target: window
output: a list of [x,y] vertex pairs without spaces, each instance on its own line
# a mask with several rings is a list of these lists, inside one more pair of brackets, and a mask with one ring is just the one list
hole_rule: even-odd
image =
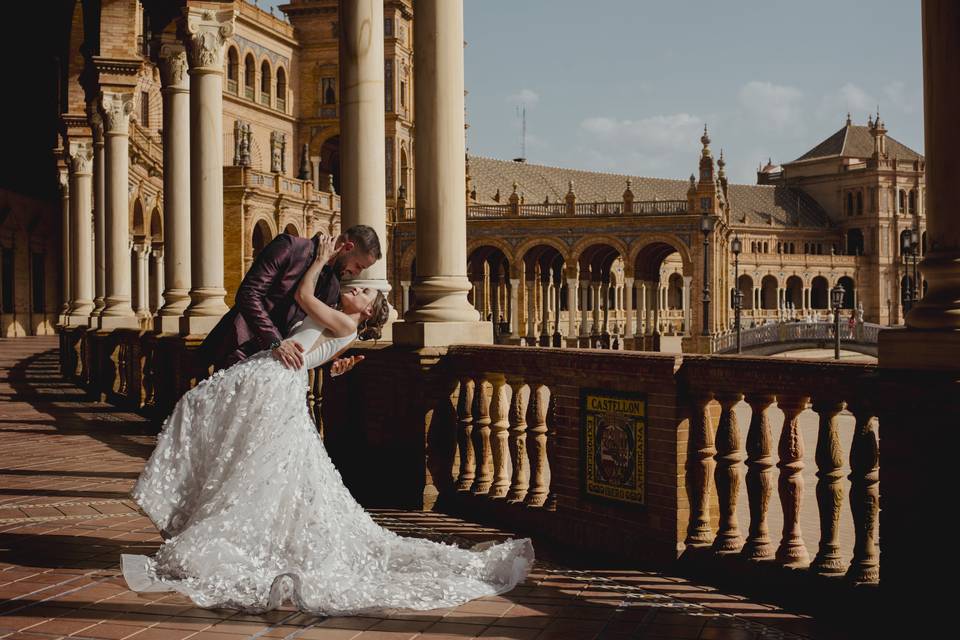
[[384,37],[393,37],[394,33],[394,27],[393,19],[387,16],[384,20]]
[[286,111],[286,105],[287,85],[285,72],[283,68],[279,67],[277,71],[277,87],[276,91],[277,99],[277,109],[281,111]]
[[150,122],[149,115],[150,111],[149,98],[149,93],[146,91],[142,91],[140,100],[141,106],[140,122],[143,127],[148,128],[150,127]]
[[32,253],[32,269],[31,273],[32,279],[32,307],[34,313],[45,313],[45,267],[44,254],[40,253]]
[[228,51],[227,62],[227,86],[229,93],[238,94],[239,64],[237,49],[230,47]]
[[388,58],[385,62],[384,80],[385,84],[385,112],[393,112],[393,101],[394,97],[393,86],[393,60]]
[[322,78],[321,85],[321,90],[323,98],[323,104],[328,105],[332,105],[336,103],[336,99],[335,78],[328,77]]
[[270,106],[271,100],[271,91],[272,77],[270,66],[268,62],[265,59],[261,65],[261,76],[260,99],[261,105]]
[[849,217],[853,215],[853,194],[848,191],[846,199],[846,213]]
[[899,192],[899,203],[898,212],[902,213],[906,211],[906,191],[901,189]]
[[255,63],[252,55],[248,54],[245,58],[244,67],[244,97],[250,100],[254,100],[255,82]]
[[863,195],[862,191],[858,191],[856,195],[856,211],[857,215],[863,215]]
[[913,215],[916,211],[916,191],[912,189],[909,193],[909,213]]
[[701,210],[706,212],[710,210],[710,199],[708,198],[701,198],[700,200],[700,204]]
[[13,248],[0,248],[0,310],[5,313],[14,313],[14,275],[13,271],[14,261],[14,255]]
[[406,107],[406,82],[401,79],[399,92],[400,106],[405,109]]

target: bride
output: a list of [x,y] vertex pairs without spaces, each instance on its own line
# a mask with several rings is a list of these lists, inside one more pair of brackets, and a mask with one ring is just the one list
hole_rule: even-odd
[[124,579],[133,591],[179,591],[201,607],[235,608],[254,613],[274,609],[289,601],[301,610],[320,615],[349,615],[389,608],[426,609],[455,606],[475,598],[509,591],[528,574],[534,558],[530,540],[520,539],[466,548],[398,535],[377,525],[349,493],[326,451],[306,407],[307,369],[323,364],[358,339],[378,338],[389,311],[384,295],[373,289],[348,288],[341,294],[341,311],[331,308],[313,296],[313,285],[324,264],[336,253],[335,238],[321,237],[315,260],[302,279],[295,297],[308,316],[290,336],[304,348],[304,367],[288,370],[266,350],[216,373],[185,394],[165,422],[156,447],[131,494],[165,539],[155,557],[122,555]]

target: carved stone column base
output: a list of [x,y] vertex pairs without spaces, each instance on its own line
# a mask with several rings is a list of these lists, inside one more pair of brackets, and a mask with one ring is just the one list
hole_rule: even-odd
[[423,347],[444,346],[452,344],[493,344],[493,327],[491,322],[421,322],[399,321],[392,324],[393,334],[393,342],[398,345]]

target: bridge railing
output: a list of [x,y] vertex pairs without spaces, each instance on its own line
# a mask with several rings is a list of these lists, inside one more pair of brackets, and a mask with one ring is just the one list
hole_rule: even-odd
[[[824,342],[834,340],[834,322],[800,322],[774,322],[747,328],[741,330],[741,347],[745,349],[767,344],[797,342]],[[863,345],[877,345],[879,332],[881,325],[870,323],[856,323],[852,328],[847,320],[841,319],[840,326],[841,342],[851,342]],[[713,344],[715,354],[733,351],[736,346],[736,332],[730,331],[716,337]]]
[[[466,208],[467,219],[496,219],[508,217],[534,218],[555,217],[595,217],[618,216],[673,215],[685,215],[689,212],[687,200],[654,200],[652,201],[636,201],[628,203],[621,201],[576,202],[571,205],[565,202],[510,204],[469,204]],[[391,218],[398,221],[412,221],[416,219],[415,208],[405,206],[391,209]]]

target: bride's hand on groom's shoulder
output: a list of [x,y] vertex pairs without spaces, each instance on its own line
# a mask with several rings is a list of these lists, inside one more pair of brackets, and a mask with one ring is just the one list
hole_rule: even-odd
[[364,355],[358,355],[345,358],[341,358],[334,361],[331,366],[330,371],[331,378],[342,375],[352,369],[364,359]]

